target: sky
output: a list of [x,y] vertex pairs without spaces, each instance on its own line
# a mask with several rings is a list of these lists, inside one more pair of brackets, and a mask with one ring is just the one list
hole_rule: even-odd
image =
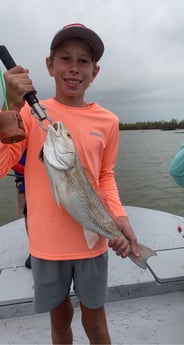
[[[65,25],[78,22],[82,23],[99,34],[105,45],[105,53],[99,62],[100,72],[95,80],[87,91],[86,100],[90,102],[96,101],[116,114],[122,123],[130,123],[148,121],[169,121],[173,119],[180,121],[184,119],[184,0],[178,0],[39,0],[7,0],[2,2],[0,14],[0,44],[7,47],[17,64],[29,69],[31,78],[37,91],[38,99],[53,97],[55,92],[54,81],[48,74],[45,63],[45,59],[49,54],[50,43],[54,35]],[[0,61],[0,68],[4,74],[5,68]],[[3,102],[3,96],[0,88],[0,101]]]

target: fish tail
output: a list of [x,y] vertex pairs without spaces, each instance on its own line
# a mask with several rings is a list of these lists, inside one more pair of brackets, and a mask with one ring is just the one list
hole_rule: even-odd
[[158,254],[150,248],[142,244],[138,243],[137,248],[137,250],[139,254],[139,256],[134,255],[132,252],[129,254],[129,258],[138,266],[141,268],[146,269],[147,265],[147,259],[151,256],[155,256]]

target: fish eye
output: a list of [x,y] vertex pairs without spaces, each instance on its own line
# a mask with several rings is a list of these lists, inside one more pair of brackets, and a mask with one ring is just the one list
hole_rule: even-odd
[[67,137],[71,139],[71,136],[69,132],[66,133]]

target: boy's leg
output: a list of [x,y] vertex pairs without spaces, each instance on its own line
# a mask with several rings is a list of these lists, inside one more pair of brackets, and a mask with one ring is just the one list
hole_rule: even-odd
[[81,304],[82,318],[82,322],[83,326],[91,344],[111,344],[111,341],[110,336],[108,331],[106,318],[104,306],[101,307],[97,309],[90,309]]
[[53,344],[72,344],[73,342],[73,337],[72,333],[71,324],[73,316],[73,307],[72,305],[69,297],[67,297],[64,301],[55,308],[54,309],[50,311],[51,329],[51,335]]
[[108,330],[104,306],[106,300],[107,294],[107,283],[108,261],[108,252],[106,252],[99,256],[92,258],[81,260],[75,261],[74,266],[74,290],[80,302],[82,315],[82,322],[83,326],[91,344],[110,344],[111,342]]
[[41,259],[31,256],[32,264],[32,269],[34,284],[34,302],[35,312],[40,313],[48,312],[48,310],[50,314],[51,326],[51,335],[53,344],[72,344],[72,340],[71,323],[73,315],[73,308],[69,296],[70,292],[70,288],[72,280],[72,271],[73,269],[70,261],[54,261]]

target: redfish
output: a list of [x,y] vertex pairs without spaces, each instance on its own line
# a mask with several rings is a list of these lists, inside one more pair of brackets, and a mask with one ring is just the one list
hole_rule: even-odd
[[[51,190],[56,202],[58,206],[62,205],[69,214],[83,227],[86,240],[89,248],[92,248],[101,235],[110,240],[122,236],[128,241],[128,240],[120,230],[105,206],[98,194],[93,188],[81,163],[70,134],[63,124],[64,123],[58,121],[53,124],[48,126],[47,136],[42,151],[42,158],[46,168],[50,181]],[[146,261],[148,257],[156,255],[156,253],[151,249],[138,242],[137,249],[139,256],[135,256],[131,251],[128,256],[135,264],[142,268],[146,269]]]

